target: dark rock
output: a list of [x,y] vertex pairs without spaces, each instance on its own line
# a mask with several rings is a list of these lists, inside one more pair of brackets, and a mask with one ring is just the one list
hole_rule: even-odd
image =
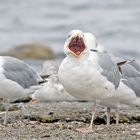
[[55,54],[53,52],[48,46],[44,44],[35,43],[31,43],[29,44],[25,44],[17,46],[8,50],[8,51],[1,53],[0,54],[0,55],[5,56],[11,56],[16,57],[20,59],[27,59],[31,58],[35,59],[33,58],[40,59],[51,59],[55,58]]

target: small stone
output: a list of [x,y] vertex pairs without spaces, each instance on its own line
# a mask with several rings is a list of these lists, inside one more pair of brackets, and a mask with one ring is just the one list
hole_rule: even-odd
[[136,135],[140,135],[140,132],[137,132]]

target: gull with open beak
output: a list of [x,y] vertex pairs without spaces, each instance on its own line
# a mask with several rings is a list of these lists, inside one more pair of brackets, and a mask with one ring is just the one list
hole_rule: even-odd
[[60,81],[68,92],[73,96],[82,100],[95,101],[95,103],[93,109],[93,113],[91,121],[90,127],[85,129],[76,129],[79,131],[85,132],[89,132],[93,131],[92,126],[93,121],[96,109],[96,101],[105,100],[112,97],[115,93],[117,88],[118,88],[120,81],[120,73],[116,64],[114,64],[112,60],[111,61],[110,56],[104,53],[100,53],[92,51],[91,52],[89,46],[88,48],[89,43],[85,36],[84,32],[77,30],[71,31],[66,42],[65,43],[64,48],[64,52],[65,52],[67,56],[60,65],[58,74],[59,78]]

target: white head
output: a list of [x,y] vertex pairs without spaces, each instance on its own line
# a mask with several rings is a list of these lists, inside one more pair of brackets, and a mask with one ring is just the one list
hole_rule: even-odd
[[90,50],[92,49],[96,49],[97,47],[97,41],[95,36],[91,33],[87,32],[88,33],[84,33],[85,38],[86,42],[87,45]]
[[64,46],[64,50],[66,54],[71,55],[77,57],[79,57],[86,53],[90,51],[90,49],[95,49],[97,47],[97,43],[96,39],[94,35],[90,33],[85,33],[80,30],[72,30],[68,35],[68,39],[66,41]]
[[99,52],[108,52],[106,50],[101,44],[97,43],[96,37],[91,33],[84,33],[86,42],[89,49],[92,50],[97,50]]

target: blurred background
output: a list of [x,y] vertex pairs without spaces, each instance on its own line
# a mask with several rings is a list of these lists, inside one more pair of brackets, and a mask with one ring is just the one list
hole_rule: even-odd
[[[63,45],[70,30],[77,29],[83,30],[85,32],[92,32],[96,36],[98,41],[107,49],[116,54],[120,56],[137,59],[140,60],[140,1],[138,0],[76,0],[72,1],[64,0],[0,0],[0,49],[1,55],[8,55],[12,54],[17,53],[19,58],[23,59],[28,58],[27,62],[35,66],[39,66],[43,63],[44,59],[54,58],[56,54],[63,55]],[[41,52],[38,48],[44,49],[45,46],[48,50],[42,50],[42,52],[48,51],[47,57],[41,56],[34,57],[33,52],[28,51],[30,46],[34,51]],[[40,59],[37,61],[33,61],[35,57]],[[23,51],[26,55],[21,57],[18,55],[23,55]],[[35,55],[41,55],[40,53]]]

